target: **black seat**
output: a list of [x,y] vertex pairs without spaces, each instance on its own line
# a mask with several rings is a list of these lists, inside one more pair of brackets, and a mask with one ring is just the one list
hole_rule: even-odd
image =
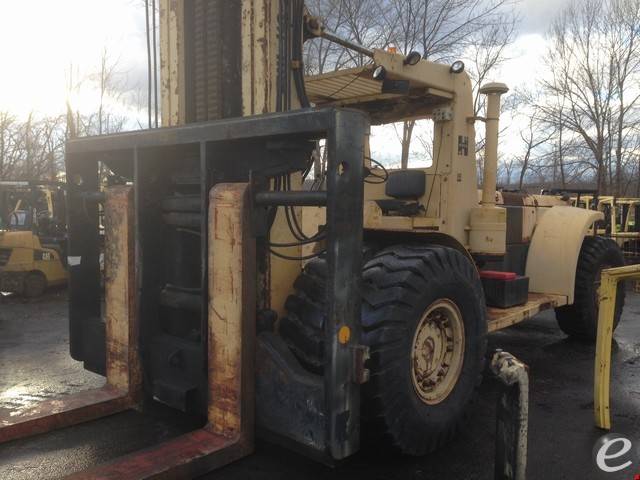
[[426,176],[423,170],[401,170],[390,172],[385,185],[385,194],[393,199],[376,200],[384,215],[401,216],[415,216],[420,214],[424,209],[417,200],[424,195],[425,191]]
[[420,170],[401,170],[390,172],[385,186],[385,195],[399,199],[416,200],[425,194],[426,175],[424,171]]

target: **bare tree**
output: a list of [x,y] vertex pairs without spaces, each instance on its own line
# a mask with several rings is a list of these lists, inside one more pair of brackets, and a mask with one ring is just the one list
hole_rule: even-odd
[[[393,32],[392,41],[404,55],[415,49],[422,52],[424,58],[434,61],[445,62],[458,57],[466,57],[470,52],[475,68],[469,71],[477,86],[503,61],[506,47],[513,39],[517,18],[512,8],[512,3],[507,0],[491,0],[487,1],[469,0],[388,0],[391,5],[388,27]],[[415,120],[403,122],[402,135],[398,135],[401,143],[401,166],[405,169],[408,165],[411,143],[415,126]]]
[[55,180],[62,167],[65,137],[64,118],[55,116],[51,117],[37,118],[31,113],[24,122],[20,122],[7,114],[0,114],[0,179],[46,179]]
[[[55,180],[59,178],[64,166],[64,148],[67,140],[80,136],[112,133],[120,131],[130,125],[134,125],[127,110],[133,104],[133,113],[142,109],[129,100],[137,94],[138,88],[129,84],[126,73],[122,72],[117,61],[113,61],[106,50],[103,50],[96,73],[84,76],[71,65],[68,72],[68,96],[66,104],[66,113],[59,115],[41,116],[31,113],[24,119],[20,119],[6,112],[0,112],[0,179]],[[82,112],[72,107],[73,97],[79,95],[84,88],[97,92],[99,99],[94,112]]]
[[[388,0],[312,0],[305,3],[313,14],[323,19],[326,28],[345,38],[369,48],[386,48],[389,44],[392,32],[387,24],[389,5]],[[365,65],[371,60],[360,53],[352,51],[321,38],[317,38],[305,43],[305,74],[319,74],[339,69]]]
[[16,144],[16,121],[15,117],[7,112],[0,112],[0,179],[6,178],[13,174],[14,169],[18,161],[18,148]]
[[566,188],[565,161],[565,149],[564,134],[565,132],[564,117],[565,106],[564,108],[564,98],[555,99],[557,102],[553,109],[543,112],[556,114],[550,118],[543,117],[540,122],[550,124],[555,130],[554,140],[553,161],[553,181],[555,185],[559,174],[561,188]]
[[613,69],[615,106],[612,113],[611,123],[615,131],[613,135],[615,139],[612,143],[615,149],[615,193],[619,195],[624,194],[622,178],[625,160],[624,148],[630,136],[636,133],[634,126],[638,123],[636,108],[640,96],[631,82],[637,82],[640,69],[640,0],[612,0],[607,19],[610,55]]
[[499,185],[506,186],[510,186],[512,182],[512,178],[514,171],[516,167],[516,157],[512,155],[500,162],[498,166],[498,173]]
[[[512,8],[513,0],[310,0],[307,4],[311,12],[323,18],[328,28],[349,39],[370,48],[385,48],[392,46],[405,55],[413,50],[419,51],[426,59],[443,62],[463,56],[469,47],[476,46],[478,57],[482,49],[489,47],[491,53],[483,52],[486,57],[484,75],[498,64],[504,52],[504,47],[512,38],[510,33],[505,36],[504,32],[513,32],[516,21]],[[350,66],[364,65],[370,60],[359,53],[350,51],[321,39],[307,42],[305,60],[306,73],[320,73]],[[407,167],[411,150],[411,141],[416,130],[416,121],[406,121],[401,126],[402,132],[397,132],[401,147],[401,166]],[[500,42],[498,49],[492,42]],[[482,39],[481,45],[477,44],[478,37]],[[486,31],[493,32],[482,35]]]
[[596,187],[601,191],[610,191],[618,195],[623,194],[625,187],[622,181],[627,161],[633,157],[633,145],[637,145],[638,106],[639,95],[636,88],[640,67],[640,0],[585,0],[571,5],[554,21],[550,34],[550,46],[546,56],[547,76],[541,84],[549,100],[542,106],[545,118],[561,127],[562,141],[559,146],[562,152],[564,141],[573,142],[578,137],[587,148],[593,161],[585,163],[594,173]]
[[121,70],[119,66],[119,59],[112,60],[106,48],[104,48],[101,55],[99,71],[90,76],[98,89],[99,95],[99,102],[96,115],[97,127],[97,134],[101,135],[105,133],[113,133],[121,130],[126,120],[121,116],[117,116],[107,110],[107,103],[122,103],[124,93],[127,89],[126,82],[126,76]]
[[547,143],[553,137],[554,131],[547,131],[545,134],[537,117],[537,107],[534,107],[533,111],[527,115],[528,118],[527,127],[520,131],[520,136],[524,149],[519,161],[520,171],[518,185],[519,190],[523,188],[524,181],[526,173],[531,167],[531,163],[537,153],[539,148]]
[[507,48],[514,39],[519,18],[513,13],[506,15],[499,16],[497,22],[488,26],[472,35],[473,40],[465,52],[465,59],[467,63],[467,72],[471,78],[474,95],[474,115],[479,115],[484,107],[484,98],[479,92],[480,87],[489,80],[491,74],[508,60],[506,53]]
[[[332,70],[337,65],[342,62],[342,55],[345,49],[340,49],[337,45],[322,38],[316,38],[305,43],[304,61],[306,74],[321,74],[328,70]],[[306,6],[316,15],[324,20],[326,28],[332,31],[336,31],[340,30],[344,22],[343,10],[341,8],[340,2],[333,0],[312,0],[306,2]]]

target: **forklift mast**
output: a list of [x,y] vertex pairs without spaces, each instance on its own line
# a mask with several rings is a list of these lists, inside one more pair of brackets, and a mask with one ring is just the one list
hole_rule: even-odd
[[[286,246],[278,258],[269,246],[293,241],[281,206],[324,205],[327,210],[326,243],[330,277],[326,349],[331,366],[323,377],[291,368],[286,343],[268,332],[257,338],[257,422],[275,437],[307,448],[312,455],[328,459],[342,459],[359,449],[359,381],[365,354],[358,349],[360,304],[358,295],[361,267],[364,140],[368,131],[368,121],[362,112],[333,109],[290,111],[308,104],[301,75],[304,2],[195,0],[160,1],[161,6],[162,130],[73,140],[68,144],[66,162],[69,187],[70,325],[70,354],[90,370],[108,376],[108,329],[101,311],[102,294],[99,258],[99,163],[132,183],[134,192],[136,300],[143,388],[146,397],[193,415],[206,417],[210,401],[210,370],[221,366],[210,365],[211,293],[209,287],[211,262],[222,252],[212,250],[210,216],[212,188],[232,184],[248,184],[252,198],[251,230],[256,242],[255,259],[245,259],[256,266],[255,309],[258,325],[270,323],[284,310],[284,304],[302,264],[299,245]],[[316,141],[326,140],[328,164],[327,189],[321,193],[301,190],[301,172],[308,171]],[[310,414],[308,401],[316,405]]]

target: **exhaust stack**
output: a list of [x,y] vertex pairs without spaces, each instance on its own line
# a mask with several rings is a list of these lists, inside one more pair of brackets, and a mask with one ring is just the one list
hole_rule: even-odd
[[484,207],[494,207],[497,178],[497,165],[500,106],[501,95],[509,91],[508,87],[502,83],[489,83],[480,88],[480,93],[487,96],[487,109],[485,122],[486,126],[485,155],[484,163],[482,205]]
[[487,114],[484,120],[486,124],[485,158],[484,162],[483,185],[481,205],[471,210],[469,221],[469,248],[475,254],[494,256],[504,255],[506,251],[506,220],[507,210],[496,206],[497,157],[500,105],[500,97],[509,90],[504,83],[490,83],[483,86],[480,90],[481,94],[487,95]]

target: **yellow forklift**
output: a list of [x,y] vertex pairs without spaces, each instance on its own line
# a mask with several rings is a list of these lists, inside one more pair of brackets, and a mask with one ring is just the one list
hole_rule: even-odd
[[0,181],[0,291],[21,294],[32,299],[41,296],[48,287],[65,284],[67,280],[66,259],[64,253],[66,246],[65,205],[64,185],[56,182],[24,181]]
[[[162,120],[165,128],[74,140],[67,145],[70,282],[70,354],[88,369],[108,377],[106,386],[1,420],[0,442],[93,419],[139,405],[144,398],[201,418],[203,428],[80,474],[77,478],[193,478],[252,452],[255,433],[329,463],[350,457],[366,442],[405,454],[420,455],[443,446],[463,427],[484,368],[488,333],[512,326],[547,309],[555,309],[560,328],[570,335],[593,340],[596,334],[598,273],[602,268],[621,265],[622,257],[615,242],[588,234],[603,213],[571,207],[559,200],[496,190],[500,98],[509,89],[498,82],[482,86],[488,108],[484,118],[474,117],[471,81],[461,61],[448,65],[425,61],[415,52],[405,55],[355,45],[324,29],[321,19],[308,15],[303,1],[161,1]],[[427,168],[387,171],[373,160],[367,144],[371,125],[424,117],[434,121],[434,163]],[[316,36],[337,42],[368,58],[365,66],[305,79],[302,41]],[[318,142],[326,142],[326,171],[311,190],[302,186],[314,167]],[[479,183],[475,150],[475,123],[487,125],[483,179]],[[102,191],[99,173],[104,165],[128,182]],[[100,266],[100,210],[104,211],[105,290],[102,294]],[[614,316],[619,319],[625,295],[619,290]],[[523,428],[511,431],[522,440]],[[526,405],[526,390],[518,401]]]
[[638,220],[640,216],[640,198],[607,196],[599,195],[594,191],[586,191],[586,195],[578,195],[571,198],[571,202],[576,207],[595,210],[603,213],[605,219],[597,224],[597,234],[610,238],[616,242],[622,250],[627,264],[636,264],[640,262],[640,224]]

